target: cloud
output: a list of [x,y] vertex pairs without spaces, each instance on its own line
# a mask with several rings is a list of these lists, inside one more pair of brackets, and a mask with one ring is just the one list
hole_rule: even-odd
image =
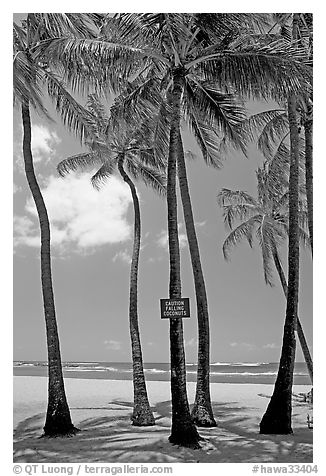
[[185,342],[185,347],[193,347],[197,346],[197,338],[193,338],[195,337],[191,338],[190,340],[186,341]]
[[130,264],[132,259],[130,254],[128,250],[124,249],[126,250],[118,251],[120,252],[116,253],[112,259],[113,262],[120,260],[125,263],[128,264]]
[[43,125],[32,125],[32,144],[33,158],[35,163],[45,159],[49,160],[55,151],[55,146],[61,142],[55,131],[51,131],[50,129]]
[[[156,242],[158,246],[168,251],[168,233],[166,229],[164,229],[157,235],[157,239]],[[179,245],[181,250],[185,248],[187,245],[187,237],[185,233],[181,232],[183,225],[184,224],[179,223],[178,225]]]
[[114,340],[105,340],[104,343],[107,349],[114,350],[119,350],[123,347],[122,346],[121,342]]
[[268,343],[264,345],[263,344],[262,348],[269,349],[277,349],[279,346],[274,343]]
[[169,248],[168,247],[168,235],[166,230],[162,230],[157,236],[157,245],[165,249]]
[[[55,155],[56,151],[56,147],[61,141],[56,132],[48,127],[42,125],[32,124],[31,129],[31,144],[33,156],[33,161],[35,165],[43,160],[48,161]],[[19,171],[23,172],[24,168],[23,162],[22,145],[22,138],[23,134],[21,130],[18,137],[14,141],[13,149],[15,160],[17,166]]]
[[231,342],[230,345],[232,347],[238,347],[249,350],[249,351],[254,349],[255,347],[255,345],[250,343],[242,342],[241,343],[235,342]]
[[17,193],[22,191],[22,187],[13,183],[13,194]]
[[147,261],[149,263],[155,263],[163,260],[163,257],[162,256],[159,256],[155,257],[149,257]]
[[206,224],[206,219],[205,221],[199,222],[195,222],[196,229],[198,227],[204,227]]
[[[130,238],[131,228],[127,221],[126,216],[131,199],[130,192],[128,186],[113,176],[98,192],[93,188],[90,182],[91,173],[80,175],[70,174],[64,179],[52,176],[48,180],[46,185],[42,191],[47,208],[51,224],[52,244],[64,250],[71,244],[75,251],[85,251],[101,245],[123,242]],[[15,242],[20,245],[39,246],[40,241],[37,223],[37,215],[34,202],[30,198],[25,205],[28,217],[16,217],[16,231]]]
[[14,216],[13,224],[14,236],[14,246],[24,245],[31,246],[40,246],[40,239],[37,233],[38,233],[37,227],[35,222],[28,217],[24,216]]

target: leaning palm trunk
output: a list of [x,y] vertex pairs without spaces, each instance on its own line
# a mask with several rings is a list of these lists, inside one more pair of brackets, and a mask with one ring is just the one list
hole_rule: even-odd
[[[187,395],[184,345],[182,320],[177,318],[170,318],[170,344],[171,378],[172,414],[172,426],[169,441],[174,444],[191,447],[199,447],[198,443],[200,438],[191,417]],[[174,77],[174,84],[171,101],[172,101],[172,117],[171,121],[168,166],[167,189],[168,229],[170,270],[169,297],[172,299],[181,297],[181,277],[177,214],[176,173],[177,158],[179,154],[180,118],[180,102],[182,91],[182,84],[180,76],[176,70]]]
[[[307,202],[308,216],[308,224],[311,250],[313,253],[313,130],[312,111],[308,110],[308,116],[304,123],[305,137],[305,167],[306,189]],[[312,109],[312,106],[309,107]]]
[[[309,349],[299,317],[297,315],[297,329],[296,329],[304,357],[307,367],[311,382],[313,385],[313,363]],[[287,299],[288,288],[285,275],[283,270],[282,265],[279,259],[277,252],[274,251],[273,255],[274,263],[279,275],[285,297]]]
[[293,433],[292,428],[292,392],[296,345],[295,332],[297,319],[298,301],[299,275],[299,236],[298,229],[299,167],[299,136],[297,123],[296,106],[296,99],[294,94],[290,94],[288,100],[288,114],[290,129],[290,167],[289,190],[289,240],[288,263],[288,285],[286,315],[285,322],[281,355],[277,378],[275,384],[274,391],[266,411],[260,423],[260,433],[265,434],[288,434]]
[[182,139],[179,135],[178,172],[181,197],[189,247],[193,272],[196,293],[198,328],[198,356],[197,379],[196,393],[194,405],[191,415],[195,424],[204,427],[212,427],[216,426],[211,404],[210,391],[210,350],[209,321],[208,308],[205,283],[201,263],[199,248],[196,233],[188,184]]
[[130,188],[132,196],[134,208],[134,238],[133,249],[130,273],[130,289],[129,312],[129,323],[132,352],[133,372],[134,402],[134,406],[132,418],[133,425],[138,426],[150,426],[155,425],[155,420],[149,405],[143,367],[142,353],[138,321],[138,306],[137,302],[139,255],[140,251],[141,229],[140,211],[139,202],[136,189],[132,181],[125,171],[123,165],[123,157],[119,157],[118,168],[123,180],[127,183]]
[[23,152],[26,177],[36,206],[39,219],[41,236],[41,277],[47,341],[48,361],[48,403],[44,433],[45,436],[56,436],[74,434],[78,430],[73,426],[65,393],[60,351],[59,339],[56,320],[54,299],[52,283],[51,270],[50,239],[50,230],[49,221],[45,204],[35,176],[31,146],[31,126],[29,104],[22,104],[23,138]]

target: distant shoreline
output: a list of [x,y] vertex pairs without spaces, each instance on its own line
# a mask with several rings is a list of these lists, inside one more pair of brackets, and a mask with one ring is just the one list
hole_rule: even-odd
[[[267,384],[269,385],[274,384],[276,378],[278,367],[278,363],[241,363],[243,362],[231,363],[216,362],[210,366],[210,379],[211,383]],[[132,364],[128,362],[87,362],[63,362],[63,372],[66,379],[72,378],[76,379],[119,380],[124,380],[128,381],[132,380]],[[13,376],[47,377],[47,363],[43,361],[14,361]],[[144,363],[144,372],[147,381],[170,381],[170,367],[168,363]],[[305,363],[296,363],[294,375],[294,385],[310,385],[310,379],[306,368]],[[186,364],[187,382],[195,382],[197,378],[197,368],[196,364]]]

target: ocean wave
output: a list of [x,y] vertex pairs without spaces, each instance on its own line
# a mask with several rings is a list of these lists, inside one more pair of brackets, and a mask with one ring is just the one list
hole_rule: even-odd
[[266,376],[277,375],[277,372],[212,372],[209,374],[213,375],[234,376],[240,376],[238,377],[245,376]]
[[113,367],[106,367],[106,370],[108,370],[112,372],[131,373],[132,371],[132,369],[120,369]]
[[220,366],[238,366],[251,367],[255,367],[263,365],[268,365],[268,363],[262,362],[251,363],[239,362],[218,362],[210,364],[212,367],[213,365]]
[[153,373],[162,373],[160,374],[164,373],[162,374],[168,373],[168,371],[154,368],[150,368],[152,369],[144,369],[144,372]]
[[90,371],[100,372],[107,371],[114,372],[129,373],[133,371],[130,369],[119,369],[114,367],[106,366],[91,366],[87,367],[81,366],[68,366],[64,367],[65,372],[66,371],[85,372],[92,372]]
[[21,366],[30,367],[30,366],[34,367],[36,365],[32,363],[20,362],[15,362],[14,365],[16,367]]
[[[210,375],[215,375],[234,376],[254,376],[258,377],[265,376],[273,376],[277,375],[277,371],[270,371],[268,372],[211,372]],[[308,376],[308,374],[306,373],[295,372],[293,376]]]
[[69,367],[63,369],[65,370],[63,371],[68,372],[102,372],[103,370],[103,369],[85,368],[67,368]]
[[[245,372],[247,371],[241,372],[215,372],[214,371],[210,372],[211,377],[212,376],[240,376],[238,377],[247,376],[253,376],[257,377],[268,376],[273,376],[277,375],[277,371],[259,372]],[[294,376],[306,376],[309,374],[305,373],[296,372],[295,371]],[[187,371],[187,374],[197,374],[197,371]]]

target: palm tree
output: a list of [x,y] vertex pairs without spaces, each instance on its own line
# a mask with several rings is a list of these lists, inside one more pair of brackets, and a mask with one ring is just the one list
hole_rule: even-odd
[[165,175],[164,171],[166,164],[161,160],[153,147],[151,137],[155,118],[149,124],[145,121],[137,126],[131,127],[120,121],[119,128],[115,128],[107,116],[105,109],[96,95],[90,95],[88,103],[88,108],[93,120],[93,133],[97,135],[97,139],[86,143],[91,151],[65,159],[58,164],[58,170],[61,176],[65,176],[68,172],[80,169],[99,167],[91,179],[94,186],[99,187],[104,180],[110,177],[117,167],[122,178],[128,185],[131,191],[134,209],[134,233],[133,248],[130,272],[129,323],[132,353],[133,371],[134,405],[132,420],[134,426],[146,426],[155,425],[155,421],[149,404],[144,374],[142,353],[138,319],[138,274],[141,237],[141,221],[139,201],[136,188],[130,176],[136,179],[141,179],[145,184],[150,186],[158,193],[165,194]]
[[61,115],[64,123],[73,129],[82,131],[86,120],[80,107],[69,93],[53,71],[48,66],[45,57],[35,54],[35,46],[46,39],[49,43],[55,37],[68,34],[80,36],[92,34],[90,30],[82,16],[73,14],[29,14],[21,27],[14,23],[14,59],[13,63],[14,71],[14,98],[21,108],[23,128],[23,154],[26,178],[37,210],[40,225],[41,241],[41,278],[47,341],[48,361],[48,402],[44,432],[45,436],[71,435],[78,431],[72,423],[64,386],[53,290],[51,265],[50,226],[46,207],[34,170],[31,142],[32,136],[30,110],[31,106],[50,120],[42,101],[43,86],[46,86],[49,97],[54,101],[57,112]]
[[[258,198],[256,199],[244,191],[234,191],[227,189],[222,189],[218,195],[218,202],[223,209],[223,213],[226,226],[231,230],[223,245],[223,252],[225,259],[229,259],[229,253],[242,239],[246,239],[251,247],[256,235],[262,252],[264,277],[266,284],[273,286],[272,262],[277,271],[283,291],[286,299],[288,287],[279,252],[279,247],[289,233],[288,224],[288,195],[287,184],[281,185],[282,179],[278,180],[278,188],[274,187],[275,177],[275,172],[271,172],[266,161],[264,167],[256,170]],[[298,316],[297,323],[297,333],[311,380],[313,383],[313,365],[310,353],[300,321]],[[307,220],[306,201],[300,200],[300,238],[304,245],[310,242],[307,233]],[[235,221],[242,222],[234,229]]]
[[[292,426],[292,397],[293,375],[296,343],[295,338],[295,332],[297,317],[299,282],[299,151],[300,153],[297,107],[297,99],[295,94],[291,89],[288,96],[288,116],[290,132],[290,166],[289,189],[289,232],[288,255],[288,279],[287,302],[282,348],[278,372],[272,396],[266,411],[260,423],[260,433],[265,434],[289,434],[293,433]],[[298,14],[293,14],[292,37],[297,40]]]
[[[305,162],[306,193],[307,197],[308,221],[309,233],[310,237],[311,253],[313,250],[313,163],[312,165],[313,158],[312,154],[313,150],[313,143],[312,139],[313,129],[313,103],[312,92],[302,92],[298,102],[297,107],[300,112],[301,124],[304,128],[305,138],[304,144],[306,161]],[[306,56],[311,62],[312,68],[313,52],[313,15],[310,13],[297,13],[297,29],[296,36],[301,48],[306,51]],[[292,37],[292,13],[273,14],[274,20],[274,24],[272,29],[279,28],[280,34],[289,39]]]
[[[67,68],[74,63],[76,74],[70,66],[70,76],[77,77],[77,72],[86,68],[89,75],[113,89],[127,77],[129,79],[131,64],[133,69],[133,80],[128,83],[126,100],[134,103],[138,108],[140,101],[149,102],[155,89],[168,98],[171,109],[169,162],[167,195],[170,254],[170,291],[174,296],[175,283],[180,282],[178,259],[176,212],[170,203],[176,199],[175,184],[172,174],[176,172],[175,160],[182,163],[181,119],[186,112],[187,121],[199,143],[205,160],[212,165],[219,164],[219,143],[221,139],[213,130],[221,130],[225,136],[239,147],[244,147],[240,136],[236,131],[239,115],[235,122],[229,121],[220,105],[216,105],[215,96],[224,92],[261,98],[284,97],[290,86],[295,90],[299,90],[302,81],[306,81],[309,75],[302,59],[302,53],[281,38],[257,34],[257,27],[264,19],[263,15],[243,14],[121,14],[118,19],[106,18],[101,31],[101,37],[94,41],[80,41],[70,38],[60,39],[50,46],[44,45],[51,52],[53,57]],[[202,288],[204,280],[198,261],[200,253],[195,253],[195,240],[189,235],[191,247],[192,261],[196,263],[195,279],[199,328],[204,338],[200,338],[198,353],[200,360],[195,404],[191,415],[198,425],[211,426],[215,425],[209,398],[209,347],[208,310],[205,293]],[[171,386],[172,403],[179,399],[184,402],[182,413],[186,425],[174,435],[175,426],[172,422],[171,441],[183,444],[184,439],[189,444],[188,404],[183,396],[184,390],[176,384]],[[170,348],[181,357],[171,362],[171,375],[185,374],[184,353],[182,341],[174,342],[170,334],[171,346],[178,345],[178,349]],[[177,411],[172,411],[172,420],[177,419],[180,412],[179,406]],[[193,223],[187,226],[187,233],[195,230]],[[203,108],[199,111],[193,106],[200,103]],[[192,221],[192,214],[184,213],[188,220]],[[172,319],[171,329],[176,325]],[[195,445],[197,436],[193,431]],[[203,367],[206,372],[200,377]]]
[[[308,222],[311,250],[313,252],[313,107],[312,94],[306,94],[301,105],[301,113],[305,136],[305,168],[306,190],[308,214]],[[306,50],[308,58],[312,61],[313,57],[313,41],[312,37],[313,29],[313,23],[312,14],[306,13],[300,15],[298,23],[298,34],[300,38],[300,43]]]
[[[172,40],[167,40],[166,50],[173,53],[172,58],[167,55],[171,63],[164,79],[168,76],[171,86],[177,82],[182,82],[179,104],[180,117],[185,117],[201,148],[206,162],[216,166],[220,166],[220,148],[218,143],[223,140],[213,131],[213,127],[220,129],[228,139],[243,149],[242,138],[235,126],[243,119],[244,112],[231,95],[223,95],[215,85],[213,81],[202,81],[203,71],[188,71],[183,65],[195,63],[194,52],[198,39],[196,38],[194,25],[198,27],[202,18],[198,18],[194,24],[192,29],[187,26],[182,29],[179,24],[173,24],[173,18],[161,18],[161,27],[166,29],[168,35]],[[192,209],[186,172],[179,120],[178,169],[181,196],[192,263],[197,303],[198,329],[198,372],[195,403],[191,415],[198,426],[216,426],[211,406],[209,386],[209,321],[205,282],[201,264],[198,242],[195,229]],[[178,43],[174,36],[179,26]],[[147,92],[146,82],[142,92],[145,96]],[[134,91],[127,98],[127,102],[138,86],[136,82]],[[198,28],[197,34],[204,33]],[[220,31],[219,41],[222,40]],[[198,61],[200,64],[200,53]]]
[[308,220],[311,250],[313,251],[313,115],[312,117],[313,111],[312,101],[307,98],[307,106],[304,112],[304,117],[305,145],[305,159],[306,157],[305,166],[306,188],[307,199],[308,215]]

